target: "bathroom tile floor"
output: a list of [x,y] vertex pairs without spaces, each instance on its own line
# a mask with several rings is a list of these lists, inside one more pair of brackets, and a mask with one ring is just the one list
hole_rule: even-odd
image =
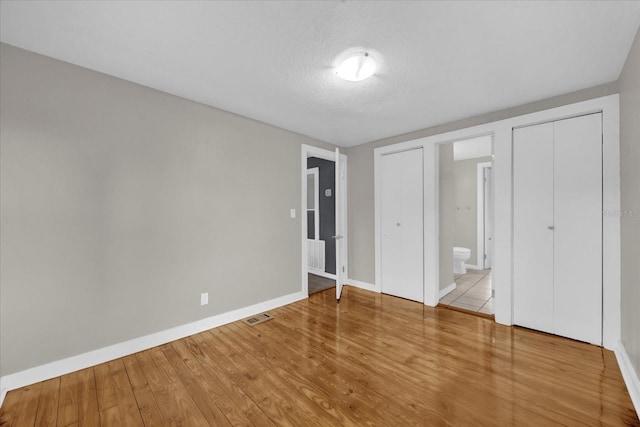
[[474,270],[468,269],[466,274],[457,274],[453,276],[456,284],[456,289],[440,299],[440,304],[488,314],[493,314],[493,299],[491,296],[491,269],[481,270]]

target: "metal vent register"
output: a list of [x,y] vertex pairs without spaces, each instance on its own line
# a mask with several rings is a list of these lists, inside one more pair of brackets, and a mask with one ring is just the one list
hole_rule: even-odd
[[270,314],[266,313],[262,313],[257,315],[256,315],[243,320],[243,322],[251,326],[273,319],[273,318]]

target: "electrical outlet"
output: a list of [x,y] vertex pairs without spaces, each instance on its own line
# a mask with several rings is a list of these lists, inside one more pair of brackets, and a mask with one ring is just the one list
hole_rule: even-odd
[[201,305],[207,305],[208,303],[208,293],[201,293],[201,299],[200,301]]

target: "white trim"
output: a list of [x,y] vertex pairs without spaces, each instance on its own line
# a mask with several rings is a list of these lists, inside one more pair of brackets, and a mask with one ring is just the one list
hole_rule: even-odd
[[482,265],[483,270],[485,267],[485,253],[484,248],[485,232],[484,234],[485,226],[485,209],[484,205],[485,193],[484,172],[485,168],[492,168],[492,162],[483,162],[481,163],[477,163],[477,210],[477,240],[476,244],[477,248],[476,257],[476,262],[478,266]]
[[443,299],[442,298],[456,289],[456,283],[454,282],[445,288],[440,290],[439,293],[439,299]]
[[[433,307],[437,304],[439,289],[438,256],[438,202],[437,198],[438,168],[436,145],[487,135],[493,135],[493,181],[494,225],[492,282],[495,290],[494,309],[496,322],[508,325],[513,324],[512,288],[512,128],[540,123],[596,112],[603,112],[603,210],[615,211],[620,209],[619,144],[619,94],[598,98],[458,130],[374,149],[374,192],[375,220],[374,224],[376,284],[380,284],[380,238],[379,197],[380,193],[379,162],[381,155],[413,148],[424,147],[424,209],[425,273],[425,304]],[[616,216],[603,217],[603,346],[610,349],[616,348],[620,335],[620,218]]]
[[365,282],[360,281],[353,279],[346,279],[345,284],[346,285],[355,287],[370,291],[376,292],[380,293],[380,291],[376,289],[376,285]]
[[484,270],[484,267],[483,267],[479,265],[465,264],[465,266],[467,269],[478,270]]
[[324,271],[316,269],[310,268],[309,267],[308,272],[308,273],[323,277],[329,279],[336,280],[336,275],[334,274],[328,273]]
[[[344,240],[343,247],[344,253],[340,254],[343,259],[344,272],[343,270],[343,281],[348,277],[349,268],[348,259],[348,190],[348,158],[343,152],[340,156],[340,161],[343,166],[344,179],[343,177],[344,185],[340,197],[341,197],[342,215],[343,219],[342,223],[343,233],[342,239]],[[336,264],[336,273],[338,272],[339,264]]]
[[116,359],[148,349],[233,322],[307,298],[308,296],[300,291],[280,297],[213,316],[169,329],[129,340],[88,352],[56,361],[0,377],[0,407],[7,392],[22,387],[70,373]]
[[[314,178],[314,208],[310,210],[314,211],[314,240],[319,240],[320,219],[319,210],[319,168],[317,167],[307,169],[307,177],[312,174]],[[307,202],[307,209],[304,213],[309,213],[308,204]],[[308,236],[308,229],[306,232]]]
[[640,377],[634,368],[622,342],[620,341],[617,348],[615,349],[615,353],[623,378],[635,409],[638,416],[640,416]]

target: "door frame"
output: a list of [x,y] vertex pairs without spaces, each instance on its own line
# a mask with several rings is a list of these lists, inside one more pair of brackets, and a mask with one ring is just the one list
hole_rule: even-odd
[[[307,256],[307,228],[308,224],[306,212],[307,200],[307,157],[315,157],[334,162],[335,164],[336,156],[335,151],[328,150],[305,144],[301,144],[301,211],[304,213],[301,217],[301,253],[302,257],[301,262],[301,290],[304,295],[308,297],[308,279]],[[340,255],[346,271],[348,272],[348,250],[347,209],[348,205],[347,184],[347,158],[346,154],[340,153],[340,160],[344,165],[344,188],[340,195],[343,206],[341,218],[344,225],[344,250]],[[337,270],[340,265],[336,265]]]
[[[485,248],[485,222],[488,218],[485,218],[485,188],[484,177],[485,169],[492,168],[492,162],[483,162],[477,164],[477,252],[476,263],[478,269],[486,269]],[[493,175],[491,175],[491,180],[493,180]]]
[[[494,162],[493,167],[494,235],[492,281],[495,291],[494,303],[495,321],[507,325],[513,325],[513,286],[512,225],[513,221],[512,184],[512,128],[597,112],[603,112],[603,212],[620,212],[620,199],[619,94],[606,96],[548,109],[399,143],[374,149],[375,240],[376,250],[375,254],[376,282],[374,288],[379,292],[380,239],[379,226],[379,158],[381,154],[420,146],[424,148],[424,196],[425,280],[425,305],[436,306],[438,302],[439,283],[438,260],[438,161],[436,145],[488,135],[493,135]],[[620,336],[620,219],[617,215],[603,216],[603,347],[610,349],[617,348]]]

